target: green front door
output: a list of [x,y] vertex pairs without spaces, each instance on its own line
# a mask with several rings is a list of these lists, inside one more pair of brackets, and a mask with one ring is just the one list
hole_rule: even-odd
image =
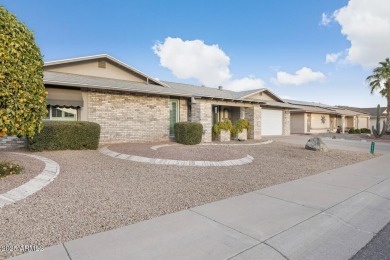
[[179,121],[178,111],[179,113],[178,106],[178,100],[170,100],[169,103],[170,122],[170,124],[169,133],[170,137],[174,137],[174,124]]

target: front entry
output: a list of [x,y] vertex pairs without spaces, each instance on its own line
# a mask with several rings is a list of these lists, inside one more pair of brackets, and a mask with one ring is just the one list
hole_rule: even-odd
[[169,102],[169,106],[170,120],[169,135],[170,137],[174,137],[174,127],[175,123],[179,122],[179,113],[178,104],[178,100],[170,100]]

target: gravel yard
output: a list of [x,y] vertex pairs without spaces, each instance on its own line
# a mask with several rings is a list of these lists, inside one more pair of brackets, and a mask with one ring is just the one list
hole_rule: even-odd
[[[253,163],[239,166],[225,167],[187,167],[147,164],[112,158],[97,151],[60,151],[35,153],[55,161],[60,165],[61,171],[57,178],[46,187],[22,201],[0,208],[0,245],[34,245],[46,247],[95,233],[104,231],[229,197],[241,194],[353,163],[372,158],[370,154],[333,150],[327,153],[320,153],[306,150],[299,146],[275,142],[267,145],[249,146],[187,146],[177,145],[152,151],[149,147],[157,144],[130,144],[112,145],[108,149],[119,152],[151,157],[159,156],[172,159],[215,160],[237,159],[248,154],[255,158]],[[44,166],[37,160],[4,153],[0,153],[1,158],[6,157],[13,160],[21,159],[26,168],[34,173],[26,172],[21,175],[25,180],[33,177],[39,173],[37,169]],[[21,252],[0,252],[0,259],[22,253]],[[0,180],[0,187],[2,192],[13,181],[6,185]]]
[[0,162],[7,161],[16,163],[20,165],[24,168],[23,174],[19,174],[0,178],[0,194],[4,193],[23,184],[33,178],[37,175],[41,173],[45,166],[43,162],[26,156],[13,154],[13,153],[4,152],[0,152]]

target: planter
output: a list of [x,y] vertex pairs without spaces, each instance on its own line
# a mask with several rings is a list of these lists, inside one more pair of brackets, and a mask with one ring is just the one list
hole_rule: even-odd
[[237,134],[237,139],[241,141],[247,140],[247,129],[243,129],[243,130],[242,132]]
[[217,141],[222,142],[230,141],[231,139],[231,135],[229,130],[221,130],[220,134],[217,137]]

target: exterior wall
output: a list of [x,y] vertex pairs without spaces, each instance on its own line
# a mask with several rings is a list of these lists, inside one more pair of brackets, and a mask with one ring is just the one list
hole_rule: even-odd
[[2,136],[4,137],[0,137],[0,151],[3,150],[11,150],[21,148],[23,148],[27,146],[27,141],[25,137],[19,138],[15,136]]
[[189,121],[188,116],[188,100],[186,99],[180,98],[179,101],[179,122],[184,122]]
[[80,108],[80,112],[79,117],[78,117],[80,121],[88,121],[88,92],[84,91],[82,91],[83,105],[84,106]]
[[260,92],[262,93],[257,93],[247,97],[249,99],[263,100],[272,101],[278,101],[276,100],[269,95],[264,92]]
[[290,135],[290,111],[288,110],[284,110],[283,113],[283,135]]
[[212,140],[212,104],[207,102],[209,101],[207,100],[196,100],[196,102],[192,103],[191,114],[191,121],[194,122],[198,122],[202,124],[203,126],[203,133],[202,142],[211,142]]
[[139,82],[146,82],[146,80],[136,75],[131,71],[121,67],[113,64],[105,60],[106,62],[106,68],[98,68],[98,60],[93,60],[91,61],[86,61],[69,64],[54,65],[46,67],[44,71],[50,71],[75,74],[91,76],[108,78],[115,79],[132,81]]
[[96,122],[101,125],[101,143],[136,142],[165,141],[169,140],[169,114],[168,97],[149,96],[143,95],[126,94],[121,92],[105,91],[90,91],[88,94],[88,121]]
[[[374,127],[375,128],[376,128],[377,118],[375,117],[370,117],[370,124],[368,128],[371,129],[373,125]],[[379,119],[380,125],[380,129],[382,129],[383,125],[383,121],[386,121],[386,117],[380,117],[380,121]]]
[[248,137],[250,139],[260,140],[261,138],[261,107],[257,105],[253,107],[249,107],[245,108],[245,119],[247,119],[250,123],[250,133]]
[[353,117],[345,117],[345,128],[349,129],[351,128],[355,128],[355,126],[354,121],[355,121]]
[[296,134],[301,134],[305,133],[306,124],[305,123],[305,113],[291,113],[290,118],[290,125],[291,133]]
[[[316,131],[327,132],[330,128],[330,116],[327,114],[318,114],[312,113],[311,116],[311,132],[318,132]],[[322,117],[325,116],[325,123],[322,122]]]

